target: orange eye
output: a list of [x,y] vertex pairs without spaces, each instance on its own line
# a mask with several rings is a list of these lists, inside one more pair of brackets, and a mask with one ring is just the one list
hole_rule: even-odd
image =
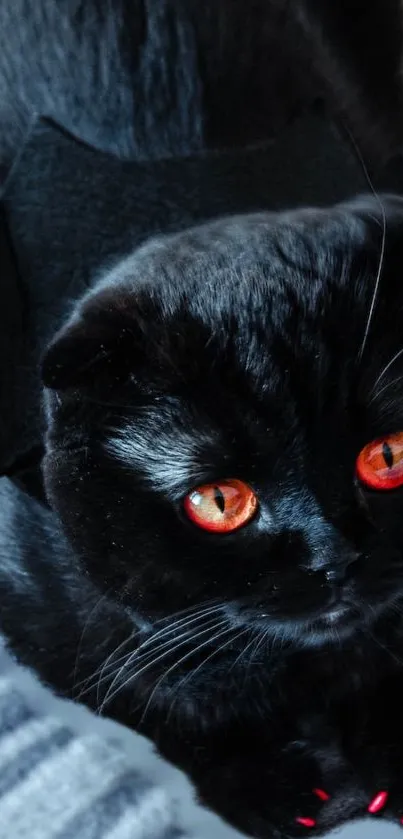
[[388,490],[403,486],[403,431],[376,440],[364,447],[358,456],[356,464],[357,475],[361,482],[373,489],[380,490]]
[[256,495],[248,485],[238,479],[226,479],[213,484],[206,484],[196,488],[186,496],[184,503],[184,509],[189,519],[200,528],[214,533],[230,533],[243,526],[251,520],[257,509],[258,503]]

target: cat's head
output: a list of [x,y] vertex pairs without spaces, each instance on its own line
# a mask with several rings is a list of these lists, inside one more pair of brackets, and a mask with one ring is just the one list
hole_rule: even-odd
[[[384,200],[386,226],[385,251],[382,257],[384,220],[377,201],[367,198],[331,209],[252,215],[219,220],[183,233],[153,240],[114,267],[81,303],[48,350],[43,366],[49,421],[44,472],[49,501],[61,518],[70,543],[99,586],[148,621],[202,605],[217,621],[216,603],[233,628],[264,627],[268,635],[306,646],[348,637],[393,609],[403,595],[403,382],[402,321],[403,201],[388,196]],[[380,267],[379,290],[374,293]]]

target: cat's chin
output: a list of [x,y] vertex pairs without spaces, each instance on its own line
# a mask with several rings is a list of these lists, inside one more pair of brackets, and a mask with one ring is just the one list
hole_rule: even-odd
[[370,623],[370,615],[366,615],[351,607],[343,604],[320,614],[306,619],[290,620],[276,620],[270,627],[274,638],[279,640],[282,646],[288,642],[289,646],[297,648],[306,648],[332,645],[336,645],[349,640],[352,636],[361,631],[365,631],[365,627]]
[[363,604],[359,609],[353,605],[342,603],[309,619],[292,621],[286,620],[279,622],[279,627],[273,627],[273,634],[280,633],[283,639],[287,638],[290,642],[291,646],[307,648],[315,648],[321,646],[329,646],[340,645],[359,633],[366,634],[369,628],[375,626],[390,614],[390,603],[386,602],[365,608]]
[[343,619],[315,620],[304,626],[298,627],[298,638],[297,645],[305,648],[332,645],[339,645],[343,642],[348,640],[360,630],[360,622],[358,618],[343,621]]

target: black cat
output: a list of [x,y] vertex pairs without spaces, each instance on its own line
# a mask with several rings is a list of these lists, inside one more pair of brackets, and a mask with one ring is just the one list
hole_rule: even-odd
[[203,800],[245,832],[260,837],[299,836],[314,826],[317,832],[374,808],[395,819],[403,815],[401,754],[403,541],[402,504],[403,468],[403,357],[400,324],[403,296],[401,281],[403,201],[384,196],[381,209],[376,199],[364,199],[332,209],[233,217],[147,243],[106,275],[81,303],[49,349],[43,363],[48,423],[44,477],[52,513],[5,484],[2,489],[1,556],[1,622],[14,652],[57,689],[152,736],[163,753],[189,771]]
[[[401,752],[403,539],[402,506],[403,358],[400,339],[402,203],[390,197],[327,210],[233,218],[148,244],[116,267],[81,304],[44,359],[48,428],[44,473],[50,511],[3,480],[1,484],[0,569],[1,624],[11,649],[55,688],[152,736],[163,752],[190,772],[203,800],[246,832],[259,837],[299,836],[311,828],[319,832],[370,810],[397,819],[403,815]],[[208,3],[172,3],[138,4],[138,15],[127,4],[71,3],[66,17],[55,3],[18,1],[0,4],[0,166],[6,172],[34,112],[49,116],[85,142],[129,159],[152,159],[263,139],[318,97],[346,121],[363,146],[379,160],[401,145],[400,8],[399,3],[270,3]]]

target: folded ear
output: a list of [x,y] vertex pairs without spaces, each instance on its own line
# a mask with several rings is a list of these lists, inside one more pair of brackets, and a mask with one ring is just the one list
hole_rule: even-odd
[[57,334],[48,348],[42,360],[42,380],[46,387],[61,390],[86,384],[89,378],[95,376],[111,362],[111,357],[115,354],[116,346],[111,346],[107,336],[104,331],[89,324],[83,319],[79,318],[65,327]]
[[185,302],[178,306],[164,307],[163,302],[147,292],[121,292],[113,288],[95,294],[84,302],[70,320],[56,335],[44,355],[42,362],[42,379],[45,386],[55,390],[65,390],[69,388],[109,389],[135,379],[138,385],[148,387],[151,379],[161,387],[165,387],[167,381],[183,382],[193,380],[202,374],[208,375],[210,361],[207,349],[211,343],[211,331],[202,322],[191,315]]
[[134,368],[138,368],[144,360],[148,334],[152,329],[156,317],[148,302],[131,299],[130,304],[121,300],[106,299],[101,295],[86,303],[55,336],[42,358],[42,380],[46,387],[57,390],[102,384],[107,381],[117,383],[125,379]]

